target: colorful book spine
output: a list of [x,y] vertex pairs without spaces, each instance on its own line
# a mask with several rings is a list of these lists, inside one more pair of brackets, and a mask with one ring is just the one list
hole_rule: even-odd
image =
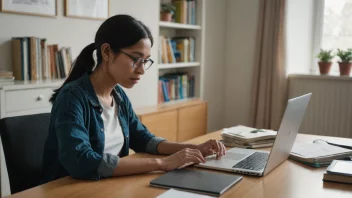
[[179,23],[186,24],[190,24],[195,25],[196,23],[196,1],[194,0],[173,0],[172,2],[175,8],[176,9],[174,18],[174,22]]
[[194,76],[186,73],[169,73],[159,77],[158,90],[158,99],[159,103],[169,102],[170,101],[174,100],[185,99],[194,97]]
[[161,64],[179,63],[186,62],[195,62],[196,59],[195,54],[195,47],[196,41],[194,37],[175,37],[171,38],[164,36],[160,36],[159,39],[159,45],[161,46],[159,49],[159,60]]
[[12,45],[12,70],[16,81],[17,80],[41,80],[63,78],[67,77],[71,68],[72,60],[71,48],[67,47],[59,49],[58,44],[51,45],[47,45],[47,41],[45,38],[29,37],[15,37],[11,39]]

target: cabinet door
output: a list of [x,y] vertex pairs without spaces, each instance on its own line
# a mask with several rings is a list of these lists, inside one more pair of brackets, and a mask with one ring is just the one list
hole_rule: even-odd
[[178,135],[178,139],[177,137],[178,142],[182,142],[191,139],[205,134],[206,132],[207,118],[207,107],[205,102],[201,104],[187,107],[179,109],[178,122],[178,126],[179,130]]
[[159,137],[162,137],[170,141],[176,141],[177,127],[177,110],[171,110],[169,111],[152,114],[144,115],[141,116],[141,122],[147,127],[150,132]]

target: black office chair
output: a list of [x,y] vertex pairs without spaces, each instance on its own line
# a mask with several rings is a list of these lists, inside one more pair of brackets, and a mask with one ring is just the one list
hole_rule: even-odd
[[48,133],[50,118],[50,113],[45,113],[43,114],[38,114],[4,118],[0,120],[0,133],[2,141],[5,159],[10,182],[11,194],[19,192],[36,186],[40,184],[42,167],[42,158],[44,151],[44,146]]

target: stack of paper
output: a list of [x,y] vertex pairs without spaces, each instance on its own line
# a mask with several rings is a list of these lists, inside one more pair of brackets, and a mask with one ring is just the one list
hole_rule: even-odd
[[232,147],[249,148],[253,148],[268,147],[273,145],[277,132],[272,130],[260,129],[253,128],[240,125],[235,127],[227,128],[223,129],[222,133],[221,133],[224,145],[227,146]]
[[313,143],[295,143],[291,151],[290,158],[292,159],[315,167],[328,166],[333,160],[338,159],[343,159],[352,156],[352,150],[347,149],[327,144],[328,143],[320,142],[317,142]]
[[183,191],[174,189],[170,189],[157,197],[158,198],[181,198],[179,197],[186,198],[211,198],[211,196],[199,194],[194,193],[190,192]]

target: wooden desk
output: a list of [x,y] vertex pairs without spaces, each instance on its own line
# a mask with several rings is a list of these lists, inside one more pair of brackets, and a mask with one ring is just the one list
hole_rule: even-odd
[[[345,197],[352,198],[352,186],[347,184],[328,183],[322,181],[323,174],[327,168],[314,168],[289,160],[288,160],[264,177],[244,176],[241,182],[237,184],[224,193],[222,197],[242,197],[257,198],[266,197],[270,198],[277,197],[282,198],[297,197],[301,198],[324,197],[330,198]],[[156,197],[167,190],[147,186],[151,180],[163,174],[163,172],[152,173],[133,176],[118,177],[100,180],[101,181],[83,181],[77,180],[67,177],[9,196],[12,198],[19,197],[33,198],[48,197],[119,197]],[[339,141],[348,144],[352,144],[352,139],[348,139],[328,137],[316,136],[299,134],[297,138],[298,142],[310,142],[315,139],[322,139]],[[220,132],[215,132],[187,141],[196,144],[201,143],[211,138],[220,139]],[[129,158],[143,158],[152,156],[145,154],[132,154]]]

